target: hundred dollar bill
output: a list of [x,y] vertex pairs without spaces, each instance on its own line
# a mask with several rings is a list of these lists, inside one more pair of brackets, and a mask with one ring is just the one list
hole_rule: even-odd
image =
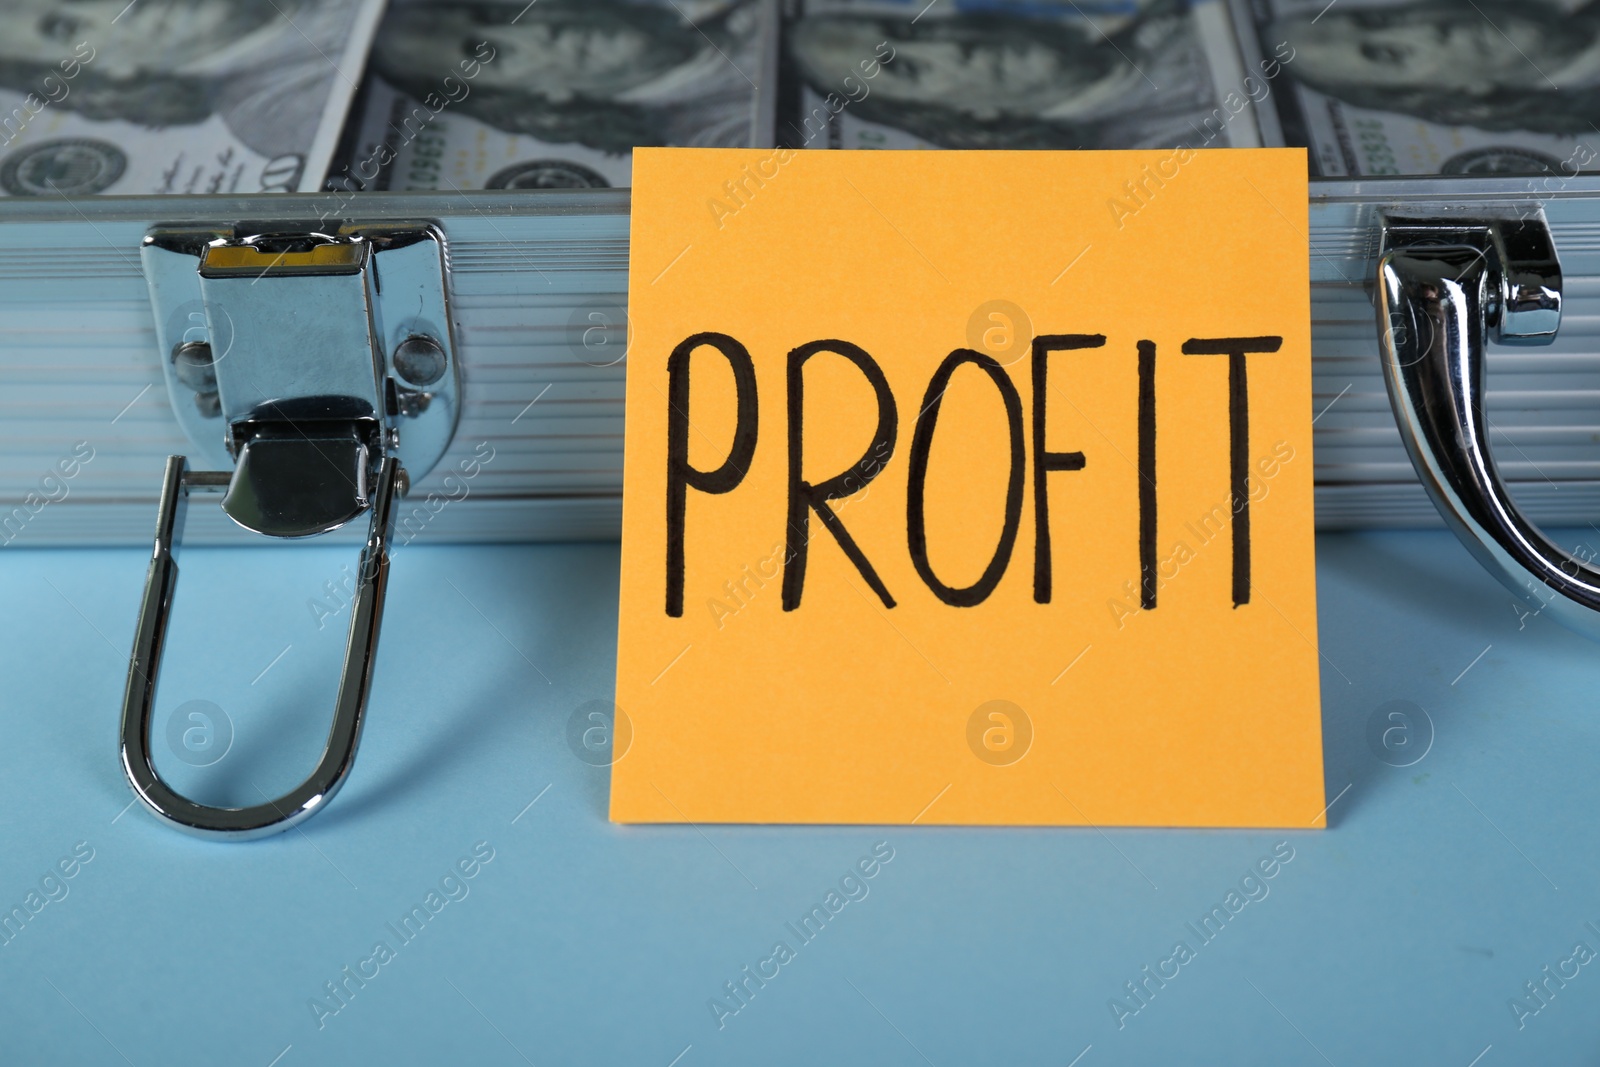
[[327,185],[339,191],[628,186],[633,147],[651,145],[757,147],[771,144],[773,70],[776,52],[776,8],[771,0],[496,0],[465,4],[450,0],[410,0],[392,5],[376,37],[363,96]]
[[1590,169],[1600,150],[1600,2],[1529,0],[1338,0],[1236,0],[1237,21],[1254,32],[1244,46],[1264,63],[1282,65],[1272,107],[1261,110],[1267,140],[1308,147],[1314,173],[1326,176],[1405,174],[1533,174]]
[[778,139],[791,147],[1052,149],[1259,145],[1254,115],[1243,90],[1244,70],[1227,9],[1219,0],[799,0],[786,0]]
[[380,0],[25,0],[6,0],[0,7],[0,194],[13,196],[313,191],[321,186],[383,6]]

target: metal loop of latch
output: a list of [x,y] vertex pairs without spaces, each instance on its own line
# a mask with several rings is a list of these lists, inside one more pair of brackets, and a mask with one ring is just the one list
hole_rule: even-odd
[[[170,401],[197,455],[214,471],[190,471],[185,456],[170,457],[162,485],[155,545],[139,619],[122,716],[121,756],[133,792],[154,814],[185,831],[237,840],[281,832],[327,804],[352,767],[370,687],[386,584],[395,497],[434,466],[453,438],[459,414],[460,377],[450,321],[444,236],[431,225],[386,225],[322,233],[312,227],[259,234],[246,227],[161,229],[146,236],[141,252]],[[198,805],[164,783],[150,758],[150,725],[177,574],[176,555],[190,491],[222,490],[221,509],[238,525],[264,535],[296,539],[327,532],[371,512],[333,724],[318,767],[302,784],[276,800],[240,809]]]
[[1377,314],[1384,376],[1402,437],[1416,471],[1442,516],[1477,559],[1516,595],[1580,633],[1600,640],[1600,572],[1546,537],[1518,509],[1499,474],[1489,446],[1490,428],[1485,412],[1485,340],[1511,345],[1548,345],[1555,339],[1560,323],[1563,276],[1543,211],[1533,206],[1504,218],[1386,217],[1377,275]]
[[244,808],[221,808],[197,803],[172,790],[155,768],[150,749],[150,730],[160,665],[178,577],[177,557],[190,491],[226,489],[233,475],[228,472],[190,472],[185,457],[172,455],[167,462],[162,483],[156,537],[137,626],[124,702],[121,733],[121,760],[136,796],[154,813],[176,827],[200,835],[243,840],[275,834],[294,826],[331,800],[343,784],[355,760],[371,683],[386,591],[399,465],[393,457],[383,459],[376,475],[368,536],[361,557],[343,668],[330,733],[317,767],[302,783],[280,797]]

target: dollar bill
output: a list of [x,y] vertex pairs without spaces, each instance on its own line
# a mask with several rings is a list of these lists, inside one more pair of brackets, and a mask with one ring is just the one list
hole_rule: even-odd
[[0,195],[22,196],[313,191],[319,187],[333,153],[383,6],[379,0],[10,0],[0,6]]
[[1260,143],[1252,109],[1243,92],[1244,70],[1226,5],[1212,0],[788,0],[784,25],[778,139],[791,147],[1040,149],[1253,146]]
[[1308,147],[1314,173],[1324,176],[1578,173],[1600,156],[1600,4],[1578,0],[1561,3],[1527,0],[1337,0],[1236,0],[1237,22],[1251,31],[1243,43],[1250,60],[1281,69],[1270,106],[1261,110],[1268,141]]
[[770,145],[777,21],[773,0],[509,0],[461,4],[452,0],[409,0],[393,5],[379,29],[360,103],[327,183],[340,191],[628,186],[634,146],[659,145],[741,147]]

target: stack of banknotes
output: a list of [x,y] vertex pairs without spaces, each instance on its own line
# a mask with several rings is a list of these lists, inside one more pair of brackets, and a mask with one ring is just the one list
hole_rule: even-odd
[[968,148],[1023,149],[1306,146],[1314,175],[1579,173],[1600,155],[1600,2],[1586,0],[845,0],[317,0],[8,0],[0,9],[0,192],[7,196],[628,186],[632,148],[642,145],[821,148]]

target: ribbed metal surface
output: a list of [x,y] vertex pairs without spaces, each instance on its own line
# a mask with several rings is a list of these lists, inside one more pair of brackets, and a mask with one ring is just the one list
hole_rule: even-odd
[[[605,538],[619,529],[623,411],[622,318],[627,286],[627,193],[625,191],[373,196],[360,201],[360,218],[436,220],[446,232],[463,375],[463,415],[454,445],[436,470],[416,485],[402,513],[416,539],[487,541]],[[161,462],[187,445],[168,406],[137,247],[149,227],[174,221],[307,220],[349,213],[334,197],[114,199],[65,203],[5,201],[0,207],[0,541],[12,544],[139,543],[149,539]],[[1377,211],[1388,204],[1451,212],[1530,200],[1530,190],[1503,182],[1406,180],[1318,183],[1311,203],[1315,442],[1319,526],[1430,525],[1438,521],[1414,477],[1396,432],[1378,366],[1372,306],[1366,291],[1377,253]],[[1565,273],[1568,302],[1559,341],[1550,349],[1495,349],[1489,364],[1490,413],[1498,462],[1536,522],[1585,523],[1600,518],[1600,179],[1584,179],[1534,191],[1545,204]],[[193,507],[186,539],[204,543],[234,539],[219,510]],[[446,480],[459,463],[489,448],[494,456],[473,479]],[[68,480],[52,472],[86,447],[94,456]],[[1247,278],[1237,294],[1219,290],[1218,299],[1249,299]]]
[[[612,538],[619,527],[624,366],[614,360],[625,344],[627,229],[626,194],[600,192],[577,199],[567,194],[473,198],[376,197],[365,202],[362,219],[441,219],[446,232],[463,376],[463,412],[453,446],[431,474],[417,483],[400,510],[399,539],[496,541]],[[83,202],[84,215],[62,205],[26,204],[32,218],[6,204],[0,216],[0,518],[0,540],[13,544],[140,543],[150,536],[156,480],[165,456],[188,447],[169,407],[137,247],[152,224],[177,218],[231,221],[238,218],[314,219],[335,203],[327,198],[285,197],[253,200]],[[185,537],[192,544],[240,539],[218,509],[196,502]],[[84,441],[94,457],[68,481],[50,473]],[[470,480],[459,476],[460,464],[488,455]],[[60,498],[32,514],[28,493]]]

